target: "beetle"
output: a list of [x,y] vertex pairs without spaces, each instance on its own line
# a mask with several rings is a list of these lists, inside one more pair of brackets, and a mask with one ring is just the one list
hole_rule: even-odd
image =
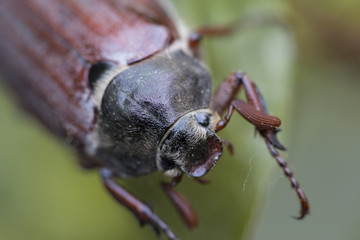
[[[216,133],[224,129],[235,111],[252,124],[263,138],[271,154],[281,167],[300,199],[301,207],[300,220],[309,213],[308,200],[292,173],[276,149],[285,150],[276,138],[281,122],[279,118],[269,115],[263,97],[254,82],[244,72],[231,73],[212,94],[210,74],[199,58],[199,49],[202,36],[220,35],[233,31],[233,26],[201,28],[192,33],[159,2],[152,0],[120,0],[92,1],[56,0],[16,0],[2,2],[0,13],[0,69],[7,83],[19,97],[23,105],[56,135],[66,140],[78,151],[81,164],[87,168],[100,168],[100,174],[106,188],[115,199],[133,212],[140,222],[149,224],[158,232],[163,231],[169,239],[176,239],[175,234],[148,206],[114,181],[118,178],[138,177],[160,171],[172,178],[171,183],[162,183],[163,189],[178,210],[186,224],[191,228],[197,225],[196,215],[189,202],[174,189],[184,174],[199,180],[216,164],[222,154],[224,145],[231,149],[231,145],[218,137]],[[238,99],[237,95],[242,88],[246,93],[246,101]]]

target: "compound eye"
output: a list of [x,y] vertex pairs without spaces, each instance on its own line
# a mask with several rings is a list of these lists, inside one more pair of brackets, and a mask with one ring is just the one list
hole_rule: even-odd
[[203,113],[203,112],[201,113],[197,113],[195,116],[196,119],[198,123],[204,127],[208,127],[210,123],[210,117],[208,113]]

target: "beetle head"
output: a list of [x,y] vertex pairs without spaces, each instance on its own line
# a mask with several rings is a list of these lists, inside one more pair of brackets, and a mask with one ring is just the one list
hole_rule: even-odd
[[171,128],[166,133],[162,139],[159,146],[157,156],[157,164],[159,168],[163,170],[166,175],[175,176],[185,173],[193,177],[200,177],[206,174],[211,169],[222,154],[222,144],[220,140],[214,132],[219,116],[209,109],[202,109],[188,113],[175,122]]

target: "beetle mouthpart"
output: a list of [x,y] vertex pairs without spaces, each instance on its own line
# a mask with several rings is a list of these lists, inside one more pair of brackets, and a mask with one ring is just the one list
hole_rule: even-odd
[[182,171],[192,177],[196,177],[196,178],[204,176],[216,163],[222,154],[223,148],[221,141],[215,134],[211,134],[206,141],[201,143],[194,147],[194,150],[203,152],[203,158],[199,160],[200,159],[187,159],[186,164],[178,166]]
[[174,177],[182,173],[185,173],[192,177],[200,177],[206,174],[215,164],[222,154],[222,142],[214,132],[217,115],[213,115],[212,112],[207,109],[201,109],[188,113],[182,117],[176,122],[173,125],[164,136],[159,145],[157,156],[158,162],[157,161],[158,166],[166,175]]

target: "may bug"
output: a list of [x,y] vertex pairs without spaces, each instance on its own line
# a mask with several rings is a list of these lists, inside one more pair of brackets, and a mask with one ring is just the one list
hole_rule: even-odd
[[[109,0],[105,1],[15,0],[2,2],[0,13],[0,69],[6,81],[18,96],[24,106],[55,134],[65,139],[79,151],[82,165],[88,168],[100,168],[102,178],[106,188],[116,200],[131,210],[141,223],[149,223],[157,232],[162,231],[171,239],[176,238],[170,228],[145,204],[116,183],[113,179],[136,177],[160,171],[173,179],[171,183],[162,183],[163,188],[178,210],[186,223],[191,228],[197,225],[196,216],[188,201],[174,189],[184,174],[197,179],[205,175],[215,164],[222,154],[224,142],[215,134],[226,126],[235,110],[253,125],[264,139],[269,150],[291,182],[301,202],[301,218],[305,217],[309,209],[307,198],[276,149],[285,150],[276,138],[281,122],[277,117],[269,115],[259,90],[248,76],[240,72],[231,73],[212,95],[210,74],[198,57],[199,44],[202,36],[224,34],[233,28],[204,28],[191,33],[178,20],[174,20],[161,4],[153,0],[121,1]],[[236,98],[241,87],[246,91],[246,102]]]

